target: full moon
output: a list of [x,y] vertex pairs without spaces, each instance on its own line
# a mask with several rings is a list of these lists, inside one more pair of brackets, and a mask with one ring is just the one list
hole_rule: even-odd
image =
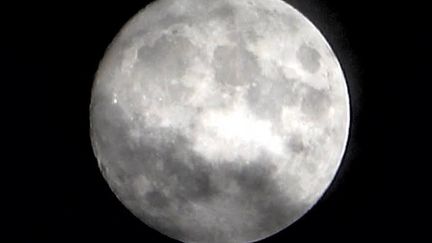
[[157,0],[135,15],[121,30],[107,50],[97,72],[93,87],[90,108],[90,130],[93,149],[101,171],[113,192],[132,213],[150,227],[174,239],[185,242],[254,242],[268,237],[288,227],[315,205],[331,183],[340,165],[347,141],[349,125],[349,96],[343,72],[337,58],[322,34],[306,17],[282,0]]

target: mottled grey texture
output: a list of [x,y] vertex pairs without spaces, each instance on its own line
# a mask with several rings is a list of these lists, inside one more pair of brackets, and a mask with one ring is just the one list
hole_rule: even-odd
[[301,65],[302,63],[303,68],[312,73],[317,72],[320,67],[320,59],[321,57],[318,51],[306,45],[302,45],[298,50],[297,53],[297,57],[300,61]]
[[349,119],[348,97],[344,78],[337,60],[322,36],[301,14],[280,0],[263,1],[259,0],[158,0],[134,17],[122,30],[108,50],[100,66],[93,89],[91,107],[91,134],[93,146],[101,171],[112,189],[125,206],[149,226],[175,239],[187,242],[249,242],[265,238],[290,225],[312,207],[329,185],[339,165],[346,143]]

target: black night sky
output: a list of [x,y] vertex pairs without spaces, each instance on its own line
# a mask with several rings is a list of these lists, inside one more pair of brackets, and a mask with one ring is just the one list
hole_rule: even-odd
[[[125,22],[149,3],[144,1],[57,1],[53,3],[38,1],[0,3],[2,93],[5,151],[2,174],[6,180],[2,200],[11,205],[3,208],[6,212],[3,238],[10,234],[10,239],[3,242],[176,242],[146,226],[123,206],[111,191],[100,173],[90,144],[88,111],[91,87],[97,68],[106,48]],[[421,140],[402,127],[418,118],[416,111],[421,108],[408,102],[425,104],[426,97],[421,95],[426,79],[420,71],[430,69],[425,53],[431,50],[431,28],[421,1],[407,1],[402,6],[393,1],[343,1],[289,0],[288,2],[310,19],[323,33],[339,58],[348,82],[352,105],[352,119],[349,143],[342,166],[331,188],[314,208],[292,226],[261,242],[355,242],[369,242],[408,238],[414,243],[419,236],[414,230],[421,230],[421,222],[415,218],[420,205],[411,201],[419,196],[408,182],[417,182],[411,171],[427,160],[418,157],[417,152],[407,152],[412,148],[420,149]]]

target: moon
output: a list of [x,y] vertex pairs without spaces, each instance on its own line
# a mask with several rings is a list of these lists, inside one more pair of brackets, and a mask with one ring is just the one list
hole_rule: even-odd
[[150,4],[137,14],[124,26],[108,48],[99,66],[93,87],[90,108],[90,130],[93,149],[103,176],[119,200],[137,217],[150,227],[174,239],[185,242],[251,242],[264,239],[291,225],[313,207],[330,185],[340,165],[347,141],[349,126],[349,96],[343,72],[335,54],[321,33],[306,17],[283,0],[159,0]]

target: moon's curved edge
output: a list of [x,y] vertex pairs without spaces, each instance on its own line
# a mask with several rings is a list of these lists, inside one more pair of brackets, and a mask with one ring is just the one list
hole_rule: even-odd
[[[303,17],[306,23],[318,32],[322,41],[333,55],[338,68],[344,80],[345,103],[347,108],[346,110],[346,126],[344,133],[345,135],[338,161],[330,181],[328,185],[317,198],[315,202],[310,204],[299,216],[295,217],[283,227],[277,229],[267,236],[266,236],[247,242],[251,243],[260,241],[266,239],[275,235],[286,229],[290,226],[294,224],[306,215],[313,207],[319,203],[324,196],[334,184],[335,179],[342,165],[344,157],[348,147],[349,143],[351,124],[351,103],[348,84],[344,70],[334,50],[321,31],[309,18],[284,0],[277,0],[284,3],[288,7],[299,15]],[[106,62],[106,56],[109,56],[115,44],[121,37],[125,29],[136,21],[138,16],[142,15],[145,11],[159,0],[155,0],[139,10],[121,27],[119,32],[114,37],[107,47],[98,66],[91,89],[89,109],[89,132],[92,148],[100,170],[103,177],[111,190],[119,202],[136,218],[141,222],[143,222],[134,211],[134,210],[127,205],[123,203],[111,181],[104,171],[102,163],[102,155],[98,153],[96,140],[94,139],[93,118],[93,112],[92,112],[94,100],[93,101],[95,87],[97,86],[98,77],[102,71],[101,68]],[[168,235],[154,227],[148,224],[144,224],[148,227],[175,241],[179,241],[179,240]]]

